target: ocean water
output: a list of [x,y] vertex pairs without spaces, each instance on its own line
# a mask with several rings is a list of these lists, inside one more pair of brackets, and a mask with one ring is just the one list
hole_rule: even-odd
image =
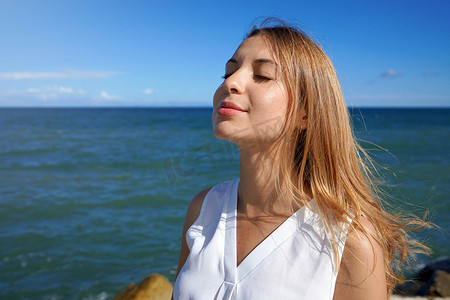
[[[204,188],[238,176],[238,153],[235,145],[214,139],[211,128],[211,109],[123,109],[0,109],[0,299],[111,299],[132,282],[138,282],[151,273],[161,273],[173,281],[176,271],[182,226],[186,209],[191,197]],[[450,109],[352,109],[351,114],[358,139],[372,142],[387,150],[382,150],[366,142],[362,142],[376,161],[387,168],[382,174],[390,185],[386,190],[404,207],[422,214],[425,208],[431,212],[432,221],[441,228],[419,233],[418,238],[425,239],[434,252],[431,257],[418,256],[418,264],[449,255],[450,171]]]

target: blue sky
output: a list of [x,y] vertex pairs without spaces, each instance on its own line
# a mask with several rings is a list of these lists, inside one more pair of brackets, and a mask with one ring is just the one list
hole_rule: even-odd
[[450,4],[449,0],[358,1],[125,1],[1,0],[0,8],[0,106],[210,106],[215,89],[221,82],[225,63],[232,55],[252,23],[257,17],[278,16],[300,27],[319,41],[335,65],[347,103],[351,106],[450,106]]

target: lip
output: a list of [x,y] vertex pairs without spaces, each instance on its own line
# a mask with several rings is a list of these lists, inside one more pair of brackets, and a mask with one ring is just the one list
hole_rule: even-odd
[[218,112],[219,115],[228,116],[229,116],[245,112],[242,108],[235,104],[231,102],[223,101],[225,102],[222,102],[217,112]]

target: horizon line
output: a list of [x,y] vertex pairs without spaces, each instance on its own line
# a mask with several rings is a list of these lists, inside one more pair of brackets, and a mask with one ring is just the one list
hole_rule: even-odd
[[[212,109],[212,106],[198,105],[200,106],[191,105],[189,106],[0,106],[0,109]],[[357,109],[361,108],[366,109],[450,109],[450,105],[446,106],[374,106],[368,105],[356,106],[354,105],[350,106],[346,105],[348,109]]]

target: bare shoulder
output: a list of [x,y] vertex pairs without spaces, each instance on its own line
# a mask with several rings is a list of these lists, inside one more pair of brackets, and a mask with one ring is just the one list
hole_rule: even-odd
[[189,205],[188,208],[185,221],[185,225],[188,225],[187,229],[195,222],[198,217],[200,213],[203,202],[206,196],[211,189],[211,187],[201,191],[197,194],[194,196]]
[[360,255],[367,256],[366,259],[373,258],[375,253],[377,249],[382,250],[371,235],[376,235],[376,230],[371,222],[365,217],[361,216],[359,220],[360,222],[365,228],[370,235],[368,236],[360,230],[354,230],[349,233],[346,240],[345,249],[350,250],[346,256],[348,256],[349,252],[353,253],[352,257],[358,254]]
[[197,219],[200,213],[203,202],[206,196],[211,189],[212,188],[208,188],[203,190],[193,197],[188,207],[184,224],[182,234],[180,254],[177,272],[176,277],[185,263],[187,258],[189,255],[189,249],[186,242],[186,235],[187,231]]
[[361,230],[354,230],[348,234],[336,283],[334,296],[334,300],[344,299],[349,300],[356,300],[387,299],[387,289],[384,265],[384,259],[383,250],[373,237],[376,235],[376,230],[372,223],[365,218],[361,216],[359,220],[369,234],[367,235]]

